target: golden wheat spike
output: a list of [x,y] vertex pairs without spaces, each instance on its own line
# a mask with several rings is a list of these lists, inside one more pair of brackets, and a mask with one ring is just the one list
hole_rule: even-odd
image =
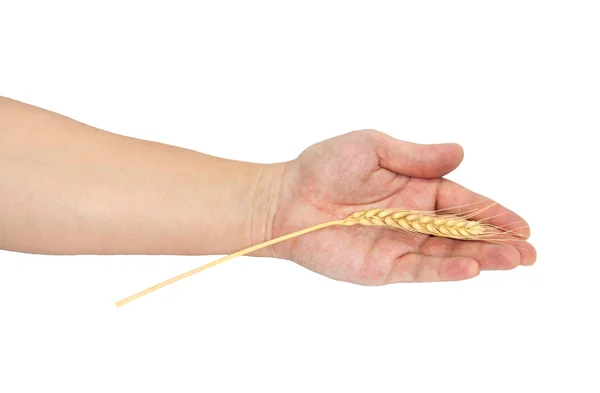
[[397,209],[371,209],[373,210],[362,211],[354,213],[343,221],[343,225],[356,225],[388,227],[426,235],[445,237],[461,240],[477,240],[492,233],[498,233],[492,230],[496,227],[474,220],[468,220],[456,215],[445,214],[441,215],[433,213],[421,212]]

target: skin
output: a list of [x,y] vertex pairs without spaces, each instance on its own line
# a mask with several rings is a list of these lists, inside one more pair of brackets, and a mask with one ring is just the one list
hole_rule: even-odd
[[[379,207],[397,207],[420,210],[434,210],[481,201],[483,197],[441,177],[461,164],[463,149],[456,144],[420,145],[398,140],[375,130],[355,131],[311,146],[293,161],[266,165],[228,160],[177,147],[122,136],[98,129],[41,108],[0,97],[0,249],[28,253],[53,254],[160,254],[187,255],[228,254],[257,243],[326,221],[341,219],[356,211]],[[518,247],[418,236],[374,227],[351,226],[327,228],[259,251],[254,254],[292,260],[307,268],[331,278],[366,285],[378,285],[397,282],[462,280],[476,276],[480,270],[505,270],[535,262],[535,249],[527,242],[517,243]],[[523,219],[497,204],[477,218],[501,215],[491,220],[492,225],[506,225]],[[520,231],[528,236],[527,228]]]

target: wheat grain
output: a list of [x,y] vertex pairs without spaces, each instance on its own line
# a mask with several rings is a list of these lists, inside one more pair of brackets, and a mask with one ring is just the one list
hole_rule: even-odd
[[371,209],[373,210],[360,211],[353,214],[343,221],[343,225],[356,225],[387,227],[404,230],[404,231],[463,240],[475,240],[480,239],[484,236],[492,233],[492,227],[479,221],[469,220],[456,215],[439,215],[434,213],[395,209]]
[[324,228],[332,226],[350,226],[354,225],[369,226],[374,226],[399,230],[415,234],[449,238],[468,241],[481,240],[496,243],[504,241],[525,236],[517,232],[483,222],[484,220],[470,219],[495,204],[485,208],[460,214],[450,214],[448,209],[428,212],[402,209],[372,209],[353,213],[345,219],[326,222],[255,245],[226,256],[177,276],[116,302],[116,306],[120,307],[147,294],[204,270],[237,257],[242,256],[263,248]]

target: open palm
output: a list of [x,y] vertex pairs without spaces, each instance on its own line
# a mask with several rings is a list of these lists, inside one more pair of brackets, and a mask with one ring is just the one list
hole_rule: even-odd
[[[322,222],[344,218],[356,211],[372,208],[401,208],[417,210],[434,210],[466,205],[483,200],[483,197],[441,177],[453,170],[460,164],[463,156],[462,148],[456,144],[421,145],[400,141],[374,130],[361,130],[324,141],[308,148],[295,160],[286,164],[272,229],[274,238]],[[520,265],[531,265],[535,259],[535,249],[528,243],[519,243],[517,247],[480,242],[469,242],[444,238],[418,236],[384,228],[352,226],[348,227],[330,227],[276,245],[273,250],[276,256],[292,260],[309,269],[334,279],[367,285],[377,285],[396,282],[461,280],[476,276],[481,269],[510,269]],[[489,221],[498,226],[523,220],[498,204],[485,211],[485,217],[500,215]],[[522,222],[514,226],[523,227],[526,223]],[[527,229],[521,229],[521,233],[528,234]]]

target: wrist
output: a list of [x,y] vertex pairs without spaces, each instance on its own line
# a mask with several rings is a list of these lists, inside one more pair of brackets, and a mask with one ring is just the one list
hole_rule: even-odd
[[[267,164],[261,165],[258,172],[250,208],[250,241],[252,245],[258,244],[273,239],[273,227],[281,194],[283,175],[285,169],[286,163],[277,163],[275,164]],[[254,253],[251,255],[265,257],[276,257],[273,247],[269,246]]]

